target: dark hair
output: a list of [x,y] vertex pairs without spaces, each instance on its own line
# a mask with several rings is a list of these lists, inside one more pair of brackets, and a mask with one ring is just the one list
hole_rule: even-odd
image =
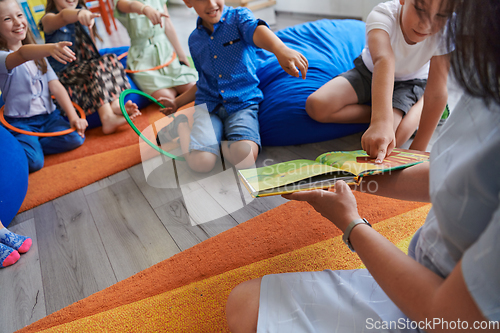
[[451,68],[455,78],[468,94],[481,98],[489,102],[494,101],[500,105],[500,24],[498,20],[500,16],[500,0],[484,0],[480,1],[468,0],[455,0],[454,17],[448,21],[449,45],[454,45],[455,50],[451,55]]
[[[22,45],[33,44],[37,44],[34,36],[29,26],[30,25],[27,25],[26,38],[22,41]],[[42,72],[44,75],[47,71],[47,63],[45,59],[46,58],[44,58],[40,59],[34,60],[37,66]],[[7,51],[9,50],[7,44],[7,43],[0,35],[0,49],[3,50]],[[6,0],[0,0],[0,2],[4,2]],[[16,3],[17,5],[17,1],[13,1]]]
[[[57,13],[59,12],[56,7],[55,1],[53,0],[47,0],[45,12],[48,13]],[[92,28],[92,32],[93,36],[101,41],[103,41],[97,30],[96,24],[94,24]],[[85,0],[78,0],[78,6],[84,9],[88,10]],[[39,23],[39,27],[43,30],[43,26],[41,24],[41,20]]]

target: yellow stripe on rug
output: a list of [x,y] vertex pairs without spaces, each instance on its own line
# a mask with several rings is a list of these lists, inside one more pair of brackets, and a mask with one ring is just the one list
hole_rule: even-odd
[[[230,291],[241,282],[268,274],[291,272],[306,271],[353,269],[361,267],[361,262],[355,254],[349,251],[342,241],[341,235],[333,238],[270,258],[263,260],[154,296],[101,313],[47,329],[43,332],[205,332],[228,332],[225,316],[225,304]],[[404,246],[408,246],[409,241],[418,228],[423,224],[431,206],[430,204],[380,222],[372,227],[378,231],[395,244],[404,250]]]

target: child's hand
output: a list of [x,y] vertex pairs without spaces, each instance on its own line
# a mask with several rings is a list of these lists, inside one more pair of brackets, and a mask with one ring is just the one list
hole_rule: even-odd
[[76,57],[74,52],[68,47],[72,45],[72,43],[71,42],[63,41],[64,42],[60,42],[53,44],[48,44],[50,48],[50,55],[56,60],[61,63],[66,64],[75,60],[76,60]]
[[306,58],[300,53],[287,47],[283,47],[277,52],[275,54],[281,67],[289,74],[295,77],[299,77],[299,69],[302,76],[305,80],[308,67],[308,62]]
[[186,57],[182,59],[180,57],[179,59],[179,63],[180,61],[181,65],[186,65],[184,66],[190,67],[189,63],[189,59],[188,61],[187,57]]
[[77,133],[83,138],[84,136],[85,129],[87,128],[88,124],[87,120],[85,119],[77,118],[70,122],[71,126],[75,128]]
[[335,224],[342,232],[346,229],[349,223],[356,219],[360,218],[358,213],[356,200],[349,186],[343,181],[340,180],[335,183],[335,192],[327,191],[323,190],[303,191],[283,195],[284,198],[291,200],[306,201],[313,206],[315,210]]
[[372,124],[364,134],[363,134],[361,142],[363,148],[371,158],[376,158],[376,163],[382,163],[385,157],[391,153],[395,146],[396,141],[394,132],[391,125],[388,126],[384,124],[380,125]]
[[165,97],[161,97],[156,100],[166,107],[160,109],[160,113],[161,112],[166,115],[169,115],[177,111],[177,106],[175,100],[176,99],[170,99]]
[[100,17],[100,14],[96,13],[93,13],[88,10],[83,9],[78,12],[77,17],[79,21],[82,25],[86,26],[90,29],[92,28],[95,22],[95,18]]
[[163,27],[163,17],[167,18],[170,16],[168,15],[160,12],[149,6],[146,6],[143,10],[143,14],[151,21],[153,25],[160,25],[160,27]]

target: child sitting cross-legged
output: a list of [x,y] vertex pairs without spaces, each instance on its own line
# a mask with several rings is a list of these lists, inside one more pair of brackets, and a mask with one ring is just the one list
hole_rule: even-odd
[[[258,117],[258,107],[263,98],[263,92],[258,88],[259,80],[256,75],[255,56],[255,47],[260,47],[274,53],[283,69],[292,76],[299,77],[299,70],[305,80],[308,64],[307,60],[302,54],[289,48],[270,30],[265,22],[254,18],[253,14],[246,8],[234,8],[225,6],[224,0],[183,0],[189,8],[194,8],[199,16],[196,27],[189,39],[190,52],[199,75],[196,85],[175,99],[159,99],[165,106],[164,113],[176,112],[177,108],[193,101],[197,105],[206,104],[209,115],[197,107],[194,116],[194,122],[190,129],[186,115],[177,115],[171,123],[159,131],[157,138],[160,144],[179,137],[181,149],[190,168],[198,172],[208,172],[213,169],[219,155],[219,143],[225,159],[238,168],[248,168],[254,164],[261,144],[260,139]],[[222,141],[223,135],[227,141]]]
[[[425,151],[447,103],[447,80],[449,65],[449,53],[451,48],[447,45],[445,37],[447,33],[445,25],[451,14],[451,2],[443,0],[391,0],[377,5],[368,16],[366,24],[366,45],[360,56],[354,60],[355,68],[334,78],[309,97],[306,103],[306,112],[315,120],[326,123],[371,123],[362,138],[362,147],[372,157],[381,162],[395,147],[399,147],[406,142],[418,127],[417,134],[410,148]],[[365,104],[371,101],[371,106]]]

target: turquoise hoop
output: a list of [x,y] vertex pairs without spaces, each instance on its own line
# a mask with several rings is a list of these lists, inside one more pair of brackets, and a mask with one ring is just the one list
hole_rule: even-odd
[[153,143],[142,134],[133,123],[125,109],[125,97],[130,94],[137,94],[147,98],[161,107],[165,107],[151,96],[141,91],[133,89],[128,89],[123,91],[120,95],[119,102],[120,108],[123,115],[128,123],[140,138],[148,144],[154,149],[160,153],[172,159],[180,161],[185,161],[185,158],[171,154],[165,151]]

